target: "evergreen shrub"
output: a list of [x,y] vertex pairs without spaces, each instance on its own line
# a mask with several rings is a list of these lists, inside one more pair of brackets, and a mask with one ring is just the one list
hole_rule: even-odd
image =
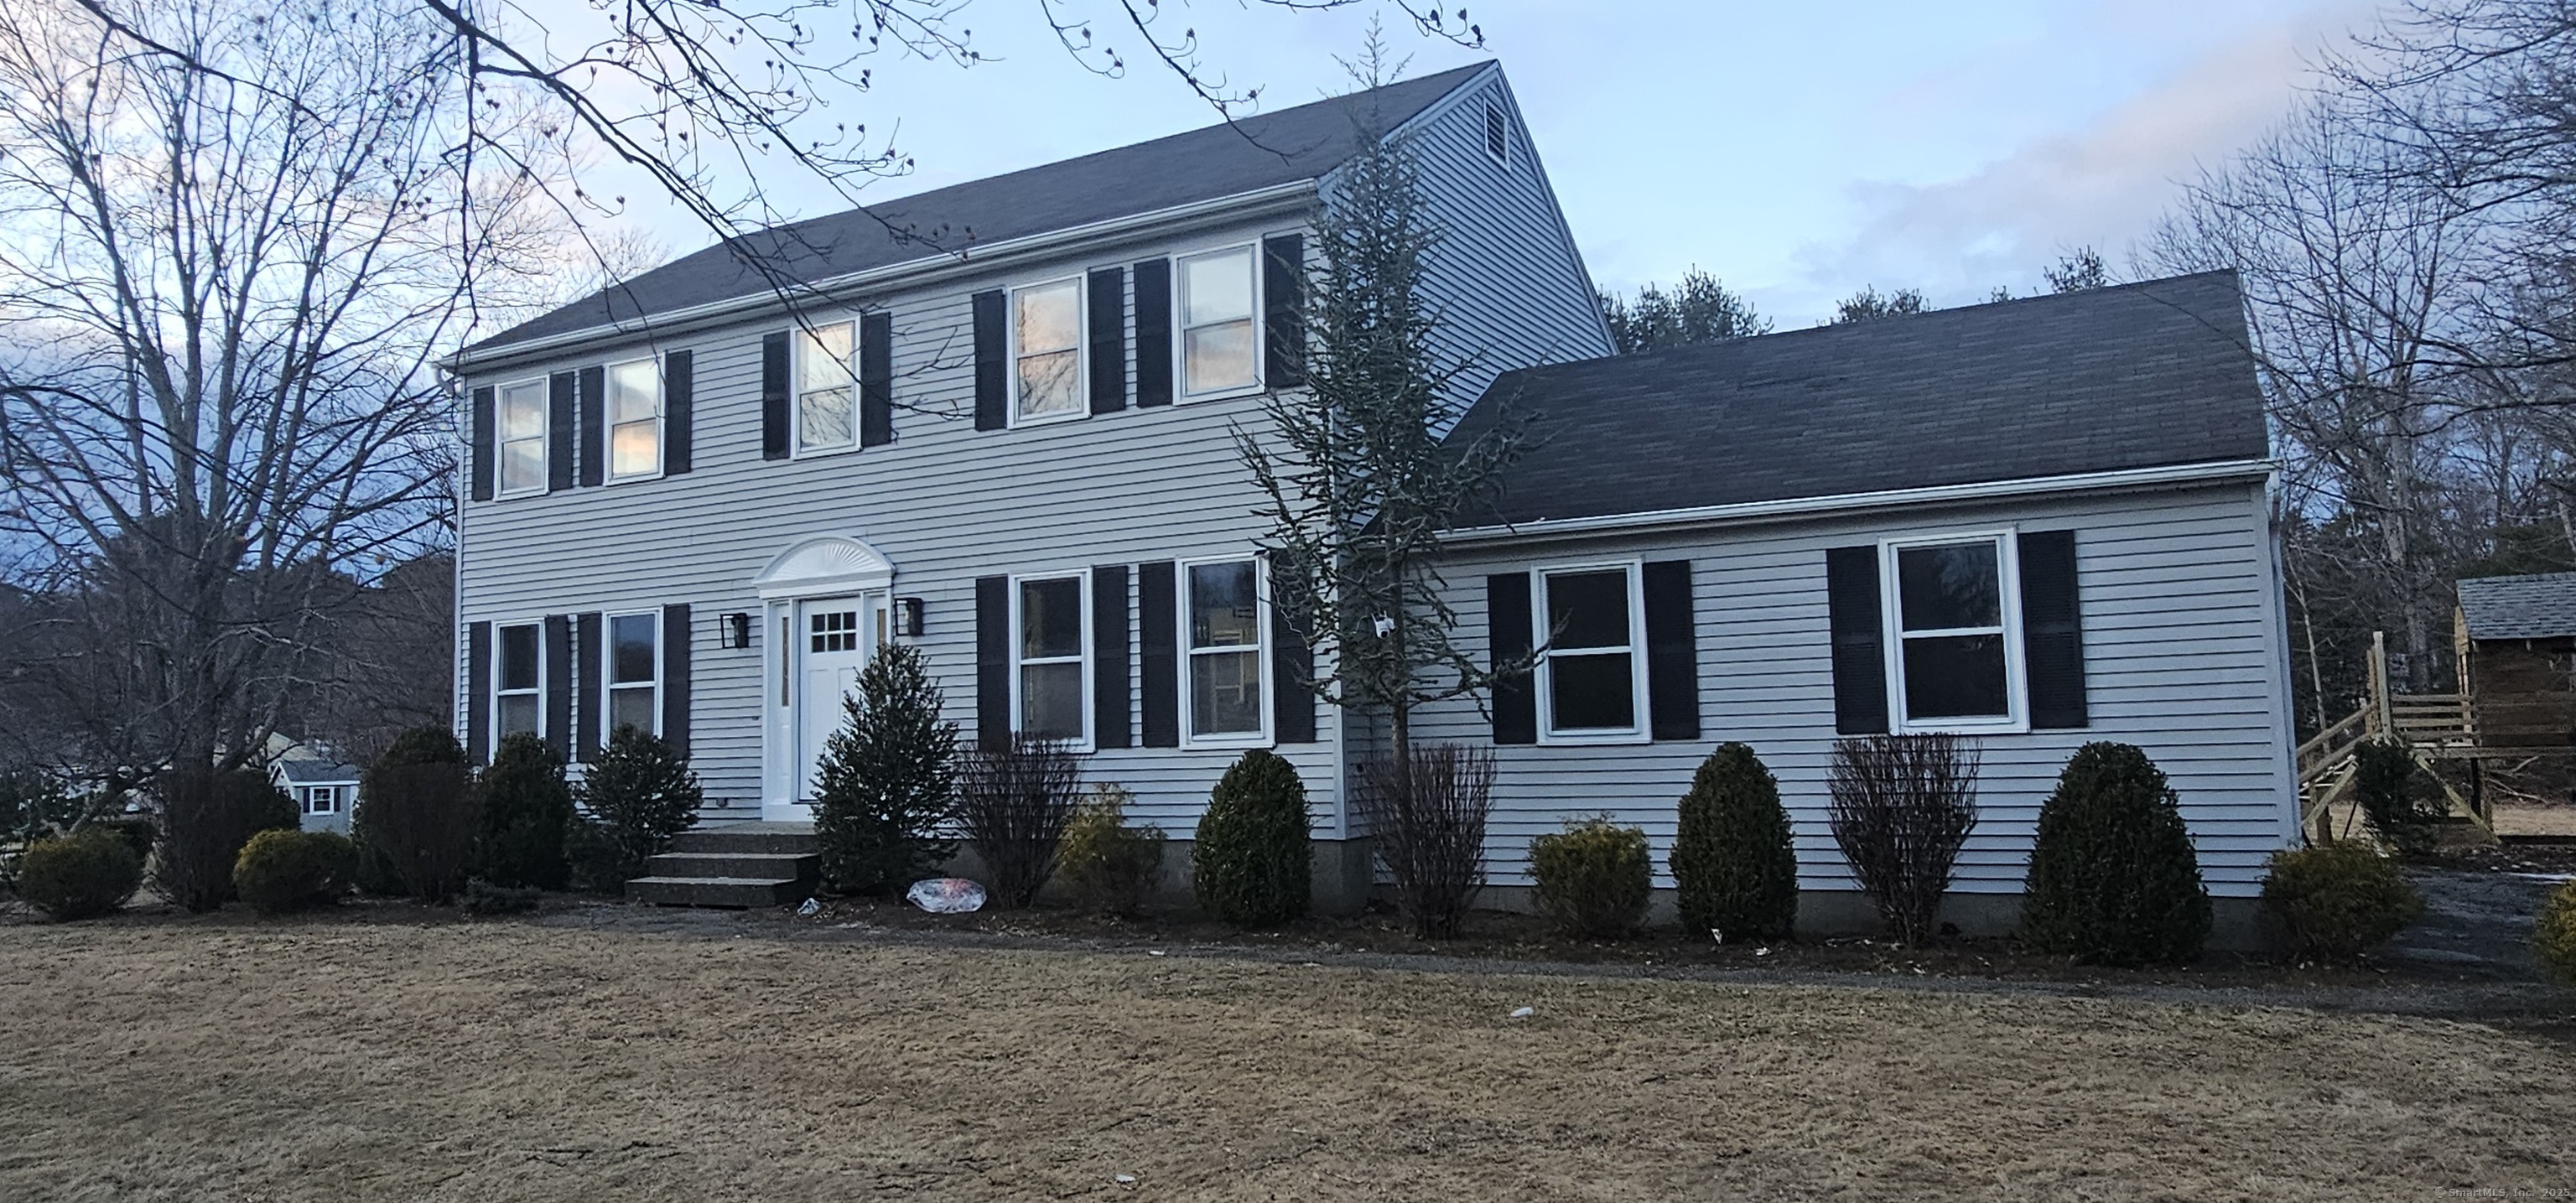
[[1676,905],[1684,930],[1694,936],[1711,932],[1720,940],[1778,940],[1792,934],[1798,905],[1797,861],[1788,814],[1780,802],[1777,782],[1749,745],[1732,742],[1721,745],[1701,764],[1679,806],[1677,836],[1669,862],[1677,887]]
[[2068,762],[2055,789],[2042,806],[2025,887],[2021,925],[2022,939],[2039,951],[2112,965],[2189,962],[2199,955],[2212,926],[2212,908],[2174,789],[2142,750],[2127,744],[2096,742],[2085,745]]
[[1530,864],[1538,906],[1565,935],[1580,939],[1614,939],[1630,933],[1642,924],[1651,894],[1651,862],[1647,838],[1641,829],[1614,825],[1606,815],[1583,821],[1569,820],[1564,831],[1537,837],[1530,846]]
[[1241,927],[1271,927],[1306,915],[1310,901],[1311,847],[1304,787],[1293,765],[1268,749],[1248,750],[1220,779],[1200,822],[1192,848],[1194,890],[1201,907],[1219,920]]

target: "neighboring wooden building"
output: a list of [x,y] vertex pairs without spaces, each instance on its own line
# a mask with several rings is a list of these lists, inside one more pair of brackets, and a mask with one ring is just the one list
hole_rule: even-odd
[[2461,580],[2458,584],[2459,605],[2455,612],[2455,640],[2461,684],[2478,746],[2491,749],[2567,750],[2576,745],[2576,572]]

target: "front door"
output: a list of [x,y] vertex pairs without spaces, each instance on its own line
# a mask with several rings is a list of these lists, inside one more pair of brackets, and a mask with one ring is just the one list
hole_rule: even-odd
[[844,724],[843,698],[855,690],[859,674],[878,643],[881,605],[869,596],[806,600],[796,605],[794,651],[795,663],[791,723],[795,744],[795,810],[805,813],[817,791],[817,769],[829,739]]

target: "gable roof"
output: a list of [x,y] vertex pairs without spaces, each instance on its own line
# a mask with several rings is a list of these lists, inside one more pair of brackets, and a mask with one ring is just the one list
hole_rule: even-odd
[[1370,112],[1388,130],[1401,125],[1496,65],[1490,61],[1128,146],[934,190],[753,233],[734,243],[709,247],[483,340],[467,350],[470,356],[553,335],[562,335],[716,302],[769,295],[773,284],[737,246],[762,253],[792,281],[809,284],[874,268],[950,256],[966,249],[1209,201],[1321,177],[1351,158],[1358,149],[1357,119]]
[[2576,636],[2576,572],[2463,579],[2457,583],[2459,603],[2470,639],[2534,639]]
[[324,760],[302,759],[288,759],[274,762],[278,773],[288,784],[350,784],[360,781],[363,772],[356,766]]
[[1488,427],[1505,406],[1535,415],[1536,444],[1506,476],[1496,506],[1469,525],[1517,524],[2265,458],[2269,444],[2235,274],[2215,272],[1515,371],[1497,378],[1459,426],[1461,436]]

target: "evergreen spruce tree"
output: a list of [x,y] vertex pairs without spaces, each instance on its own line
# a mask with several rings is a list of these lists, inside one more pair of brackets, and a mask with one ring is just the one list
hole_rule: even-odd
[[2212,924],[2212,908],[2175,794],[2164,775],[2138,747],[2097,741],[2078,750],[2041,809],[2025,889],[2021,929],[2024,940],[2037,950],[2108,964],[2184,962],[2199,956]]
[[898,644],[882,648],[861,671],[856,692],[844,699],[844,726],[830,737],[819,765],[815,817],[826,883],[843,893],[887,893],[933,873],[956,852],[956,841],[937,837],[957,807],[956,728],[939,718],[944,700],[917,648]]
[[617,851],[619,880],[639,874],[648,858],[667,850],[672,836],[694,825],[703,800],[701,786],[685,757],[666,741],[630,724],[618,726],[598,759],[589,766],[576,793],[581,806]]
[[1670,859],[1682,927],[1689,933],[1716,932],[1728,941],[1780,939],[1792,934],[1798,902],[1797,864],[1789,818],[1781,804],[1775,778],[1748,745],[1734,741],[1718,747],[1697,770],[1692,785],[1680,802],[1676,840]]

